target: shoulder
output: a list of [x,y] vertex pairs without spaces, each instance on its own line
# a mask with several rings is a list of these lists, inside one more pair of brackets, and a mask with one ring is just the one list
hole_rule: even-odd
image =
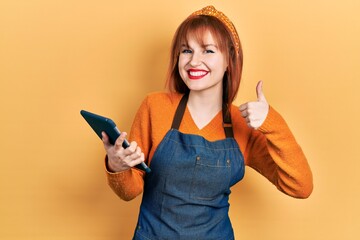
[[178,104],[182,96],[181,94],[172,93],[164,92],[154,92],[148,94],[145,98],[134,120],[132,131],[133,137],[141,146],[143,150],[149,154],[149,158],[151,159],[154,152],[158,145],[171,127],[172,121]]
[[144,100],[143,104],[147,104],[146,105],[150,110],[159,111],[167,110],[171,109],[176,108],[180,101],[183,95],[178,93],[164,92],[153,92],[148,94]]
[[155,92],[149,93],[146,97],[147,100],[148,98],[148,101],[160,101],[172,103],[173,102],[179,102],[181,98],[183,95],[178,93],[174,93],[162,91],[160,92]]

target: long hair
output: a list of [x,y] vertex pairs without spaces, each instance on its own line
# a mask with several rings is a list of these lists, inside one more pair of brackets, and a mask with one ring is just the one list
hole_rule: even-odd
[[239,87],[241,78],[243,62],[243,57],[241,45],[239,47],[239,51],[237,52],[230,32],[222,22],[215,17],[204,15],[198,15],[196,16],[192,16],[188,18],[180,25],[175,33],[172,43],[170,59],[166,83],[167,88],[172,92],[183,93],[188,93],[189,89],[183,81],[180,75],[178,67],[179,56],[181,47],[184,43],[187,43],[187,38],[190,34],[196,38],[199,43],[203,43],[203,36],[206,31],[210,31],[220,50],[225,56],[228,62],[228,67],[223,78],[223,102],[228,108],[234,100],[237,94]]

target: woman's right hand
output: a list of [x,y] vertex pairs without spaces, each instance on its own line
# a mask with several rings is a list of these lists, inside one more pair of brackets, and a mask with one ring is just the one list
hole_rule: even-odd
[[107,154],[108,160],[108,167],[110,171],[115,172],[119,172],[127,170],[139,164],[145,160],[144,155],[137,143],[133,141],[128,148],[124,149],[122,145],[126,137],[126,132],[122,132],[116,141],[114,145],[110,145],[109,139],[106,133],[102,131],[102,140]]

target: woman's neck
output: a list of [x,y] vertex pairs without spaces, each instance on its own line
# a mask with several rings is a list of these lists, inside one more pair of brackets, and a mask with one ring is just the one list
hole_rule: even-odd
[[218,113],[222,108],[222,94],[217,94],[206,92],[190,91],[189,97],[187,105],[188,108],[193,120],[199,129],[201,129],[207,125]]

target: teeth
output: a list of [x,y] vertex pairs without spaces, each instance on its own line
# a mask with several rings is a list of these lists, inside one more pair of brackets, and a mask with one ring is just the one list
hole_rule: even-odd
[[188,73],[192,76],[196,76],[195,77],[206,75],[207,72],[203,71],[197,71],[193,72],[191,71]]

